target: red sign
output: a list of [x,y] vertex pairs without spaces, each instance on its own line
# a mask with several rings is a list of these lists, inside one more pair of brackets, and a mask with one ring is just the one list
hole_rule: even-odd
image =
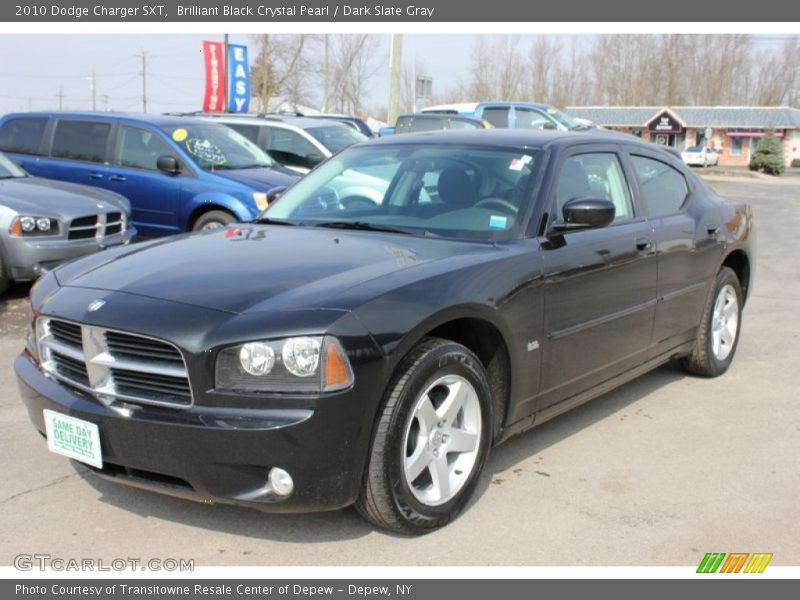
[[224,93],[226,80],[224,71],[223,44],[219,42],[203,41],[203,51],[205,70],[205,89],[203,105],[203,111],[208,112],[224,112]]

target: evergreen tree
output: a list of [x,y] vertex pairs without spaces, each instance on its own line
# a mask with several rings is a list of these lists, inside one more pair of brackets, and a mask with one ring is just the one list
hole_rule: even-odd
[[750,170],[764,171],[766,173],[774,175],[780,175],[785,169],[781,140],[775,136],[773,129],[767,129],[765,136],[760,139],[756,149],[751,158],[749,166]]

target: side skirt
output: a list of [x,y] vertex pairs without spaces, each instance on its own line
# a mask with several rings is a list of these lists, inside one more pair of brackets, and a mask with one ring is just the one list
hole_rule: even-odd
[[599,384],[590,389],[572,396],[518,421],[501,430],[494,442],[495,446],[511,438],[545,422],[635,379],[675,358],[686,355],[692,350],[695,340],[690,340],[639,365]]

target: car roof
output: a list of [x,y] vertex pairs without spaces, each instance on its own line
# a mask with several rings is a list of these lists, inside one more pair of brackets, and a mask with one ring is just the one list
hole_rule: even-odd
[[429,120],[436,119],[452,119],[480,124],[482,125],[484,121],[478,117],[463,115],[444,113],[409,113],[400,115],[396,118],[399,120],[408,118]]
[[376,145],[383,145],[431,143],[452,144],[477,147],[495,145],[501,147],[532,147],[545,149],[553,147],[557,148],[578,144],[614,144],[623,143],[649,149],[653,149],[675,157],[675,153],[666,151],[662,147],[652,143],[643,141],[634,136],[617,132],[596,130],[575,131],[517,129],[497,129],[459,130],[448,130],[414,133],[379,138],[359,143],[355,146]]
[[325,119],[316,119],[312,117],[299,117],[295,116],[275,118],[271,115],[267,116],[245,115],[240,116],[227,114],[213,115],[201,115],[200,118],[206,120],[212,120],[224,123],[245,123],[257,125],[274,124],[280,125],[282,124],[292,126],[301,129],[309,129],[319,127],[347,127],[347,126]]
[[198,118],[144,113],[111,112],[93,111],[37,111],[35,112],[13,113],[5,114],[4,119],[29,117],[30,118],[62,118],[96,120],[113,120],[137,123],[148,123],[158,127],[167,127],[177,125],[189,121],[197,123],[206,122]]
[[455,110],[459,112],[475,112],[479,107],[494,106],[517,106],[541,109],[550,109],[552,105],[538,103],[498,100],[493,101],[479,102],[458,103],[439,105],[427,107],[421,110],[428,113],[449,110]]

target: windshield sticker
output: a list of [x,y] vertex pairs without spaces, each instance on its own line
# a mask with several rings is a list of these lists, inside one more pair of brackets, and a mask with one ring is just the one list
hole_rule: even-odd
[[226,164],[227,160],[222,149],[217,145],[206,139],[202,140],[196,138],[192,138],[187,140],[185,144],[188,152],[201,160],[214,165],[221,165]]
[[495,229],[506,229],[508,220],[506,216],[491,215],[489,221],[489,227]]
[[187,138],[188,134],[187,130],[182,128],[178,128],[172,133],[172,137],[174,141],[179,142],[183,142]]
[[521,171],[524,167],[526,163],[523,158],[513,158],[509,166],[509,170],[516,171]]

